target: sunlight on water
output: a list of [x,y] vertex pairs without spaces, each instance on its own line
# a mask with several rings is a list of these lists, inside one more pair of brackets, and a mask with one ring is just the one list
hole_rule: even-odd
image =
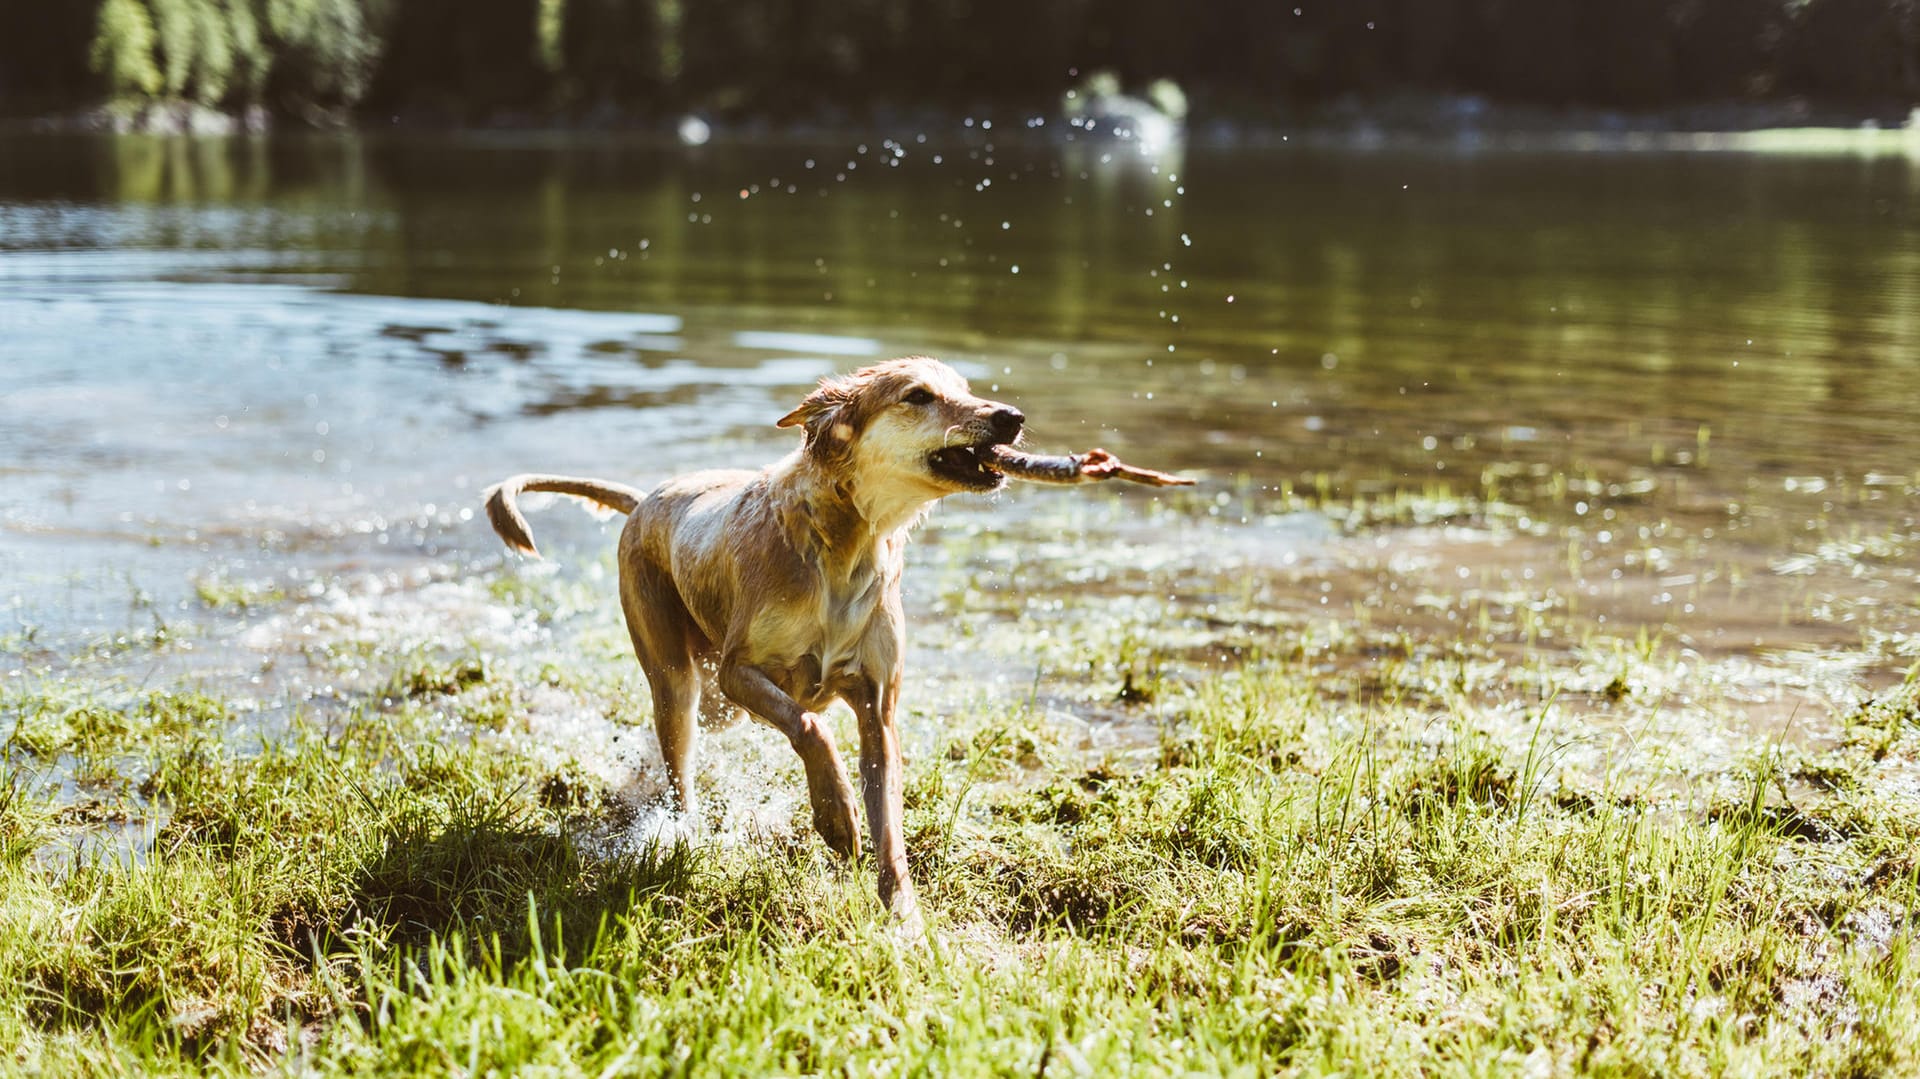
[[882,346],[876,340],[838,335],[759,331],[743,332],[733,334],[733,342],[738,348],[851,357],[875,357],[880,355]]

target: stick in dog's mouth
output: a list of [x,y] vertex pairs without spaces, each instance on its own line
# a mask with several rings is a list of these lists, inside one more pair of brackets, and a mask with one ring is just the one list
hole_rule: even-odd
[[963,486],[984,490],[994,490],[1003,482],[1001,470],[990,467],[994,454],[1001,450],[1010,450],[1010,444],[986,440],[973,443],[947,446],[929,455],[929,464],[940,476]]
[[1196,483],[1193,479],[1128,465],[1103,449],[1093,449],[1084,454],[1058,456],[1029,454],[1004,444],[978,446],[980,464],[986,469],[1014,477],[1038,482],[1069,484],[1117,479],[1153,486],[1182,486]]

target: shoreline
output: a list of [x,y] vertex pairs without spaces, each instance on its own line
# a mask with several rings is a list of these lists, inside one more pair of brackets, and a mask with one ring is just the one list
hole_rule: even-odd
[[1707,104],[1646,111],[1494,104],[1469,96],[1365,101],[1346,99],[1303,108],[1263,107],[1203,111],[1184,123],[1153,113],[1166,134],[1152,144],[1128,127],[1125,112],[1083,121],[1058,110],[1005,106],[834,109],[804,118],[721,117],[699,110],[674,115],[602,106],[587,111],[512,111],[473,120],[428,110],[392,113],[384,123],[369,115],[328,114],[312,124],[273,115],[259,106],[231,113],[189,103],[102,104],[67,111],[0,117],[0,134],[105,134],[204,137],[397,134],[434,137],[545,140],[589,137],[693,147],[817,143],[889,132],[948,132],[965,139],[1029,146],[1083,141],[1133,144],[1152,154],[1164,147],[1216,150],[1315,149],[1561,152],[1782,152],[1920,156],[1920,107],[1900,116],[1896,106],[1844,110],[1797,101],[1760,104]]

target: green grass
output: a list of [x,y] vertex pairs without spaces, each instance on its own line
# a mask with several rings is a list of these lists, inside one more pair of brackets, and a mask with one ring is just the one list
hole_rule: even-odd
[[284,588],[274,583],[245,580],[226,575],[207,575],[197,577],[192,581],[195,594],[203,606],[215,610],[245,611],[280,604],[288,598]]
[[[513,665],[405,664],[377,696],[242,754],[168,725],[235,711],[204,694],[164,689],[102,703],[46,685],[8,701],[42,743],[19,737],[0,791],[0,1047],[0,1068],[24,1073],[705,1074],[900,1072],[914,1074],[1891,1074],[1920,1068],[1920,965],[1912,952],[1920,810],[1889,778],[1920,772],[1920,690],[1910,683],[1858,712],[1853,739],[1814,760],[1763,750],[1690,795],[1561,785],[1547,736],[1514,746],[1459,721],[1328,699],[1302,661],[1248,662],[1146,705],[1163,717],[1159,751],[1100,759],[1064,749],[1025,702],[959,722],[946,748],[909,762],[908,845],[930,923],[925,940],[908,939],[881,918],[867,872],[843,869],[805,832],[645,849],[603,842],[622,822],[613,792],[494,740],[446,740],[437,701],[457,717],[462,696],[518,693]],[[139,858],[50,844],[78,826],[41,767],[85,742],[141,758],[121,810],[154,826]]]

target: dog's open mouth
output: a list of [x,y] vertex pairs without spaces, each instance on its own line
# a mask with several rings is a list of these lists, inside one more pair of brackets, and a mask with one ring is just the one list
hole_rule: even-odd
[[982,451],[997,443],[991,439],[974,444],[949,446],[930,454],[928,460],[930,469],[937,477],[962,488],[981,491],[997,490],[1006,480],[1002,474],[985,466],[982,461]]

